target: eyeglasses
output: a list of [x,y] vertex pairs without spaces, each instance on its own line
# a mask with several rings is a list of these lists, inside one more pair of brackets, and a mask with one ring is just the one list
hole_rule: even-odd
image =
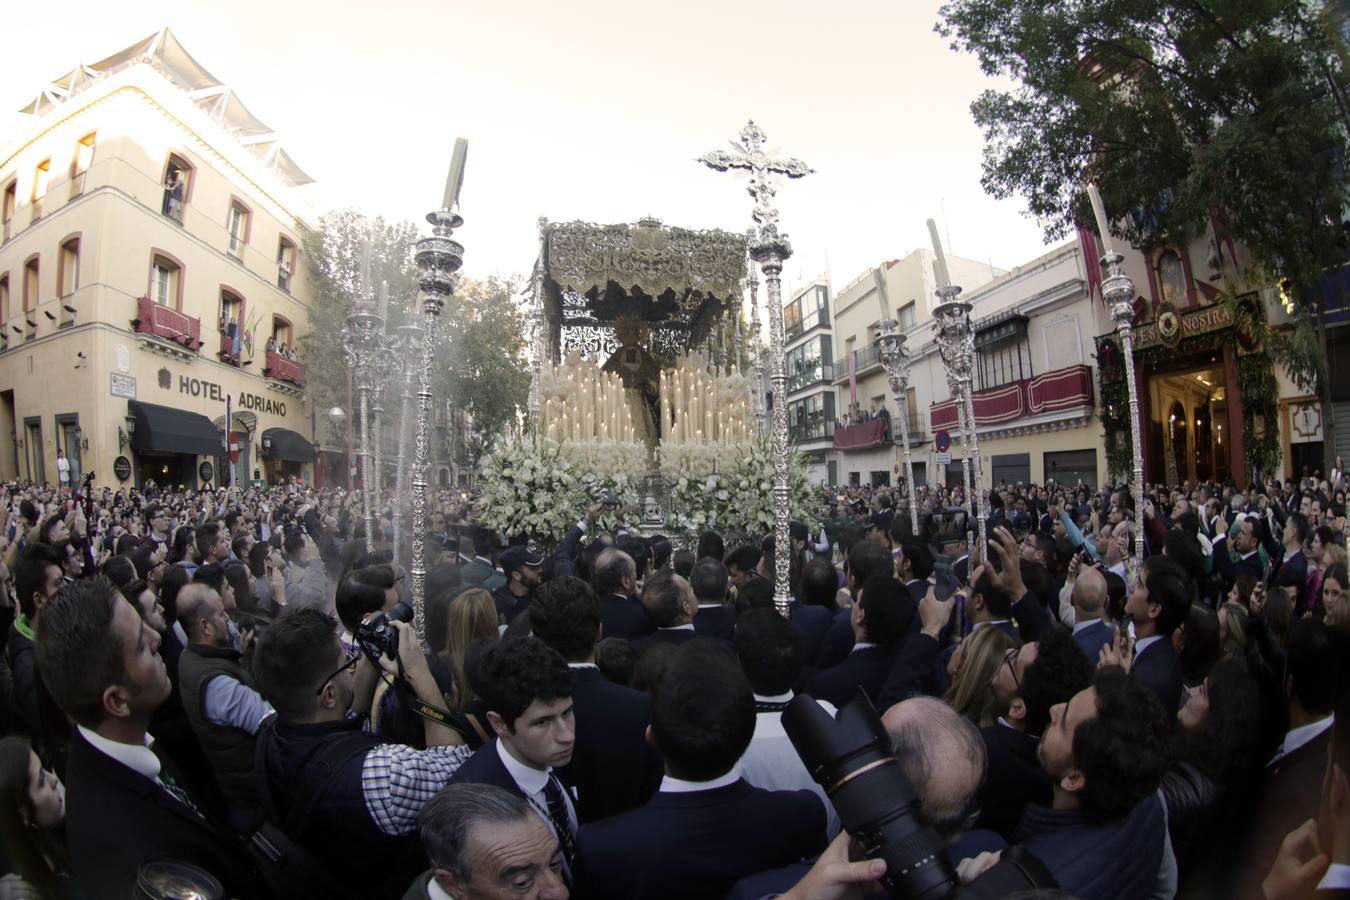
[[1016,661],[1019,651],[1017,648],[1011,648],[1005,654],[1004,659],[1004,663],[1008,668],[1013,678],[1016,689],[1020,692],[1021,687],[1019,678],[1016,669]]
[[359,662],[361,658],[360,653],[350,653],[343,665],[322,681],[315,692],[316,696],[321,695],[325,687],[335,678],[343,672],[356,666]]

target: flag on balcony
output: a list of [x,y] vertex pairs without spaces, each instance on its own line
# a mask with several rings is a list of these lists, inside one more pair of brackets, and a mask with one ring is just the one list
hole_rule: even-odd
[[850,408],[857,404],[857,350],[851,350],[849,358]]

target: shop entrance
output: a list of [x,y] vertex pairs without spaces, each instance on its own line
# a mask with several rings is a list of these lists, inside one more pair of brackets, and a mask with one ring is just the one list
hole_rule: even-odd
[[196,456],[184,454],[173,454],[142,450],[137,452],[137,486],[142,488],[151,480],[160,487],[181,485],[188,488],[195,488],[197,484]]
[[1152,375],[1148,380],[1149,423],[1146,434],[1148,445],[1145,456],[1148,461],[1147,481],[1170,485],[1209,480],[1222,481],[1229,477],[1228,453],[1232,432],[1228,415],[1228,388],[1221,358],[1208,357],[1183,361],[1171,371]]

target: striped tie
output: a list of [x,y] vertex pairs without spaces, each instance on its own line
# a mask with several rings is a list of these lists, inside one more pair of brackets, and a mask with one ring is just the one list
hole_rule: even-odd
[[555,776],[551,775],[544,789],[550,819],[557,834],[563,855],[570,870],[574,857],[575,842],[566,800],[561,785]]

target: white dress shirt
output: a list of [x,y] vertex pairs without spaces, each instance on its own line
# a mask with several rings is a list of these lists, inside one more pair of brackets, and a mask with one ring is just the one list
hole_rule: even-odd
[[[553,772],[552,767],[542,770],[531,767],[515,759],[499,738],[495,743],[497,753],[508,773],[521,791],[552,828],[552,822],[548,814],[548,805],[545,789],[549,782]],[[567,789],[560,784],[567,807],[570,824],[574,835],[579,825],[574,805]]]
[[1334,715],[1330,715],[1325,718],[1309,724],[1292,729],[1287,733],[1279,750],[1273,759],[1266,766],[1271,766],[1318,737],[1334,725]]
[[[780,711],[757,712],[754,734],[738,764],[740,775],[752,786],[769,790],[810,790],[821,798],[827,814],[827,839],[832,839],[840,830],[840,821],[825,792],[811,777],[782,726]],[[784,694],[771,696],[754,694],[757,703],[784,703],[793,699],[793,691]],[[818,700],[819,705],[833,717],[837,711],[831,704]]]
[[1323,877],[1317,885],[1317,890],[1350,889],[1350,865],[1332,863],[1328,868]]
[[686,793],[712,790],[733,784],[742,777],[738,766],[734,766],[731,770],[722,776],[706,781],[692,781],[676,778],[667,774],[663,778],[658,792],[667,793]]
[[1152,636],[1136,640],[1134,647],[1134,658],[1136,659],[1150,646],[1158,641],[1163,640],[1164,635],[1154,635]]
[[144,743],[140,745],[126,744],[108,739],[79,724],[78,731],[93,747],[126,767],[148,779],[159,782],[158,778],[161,768],[160,759],[149,749],[153,738],[147,733],[144,737]]

